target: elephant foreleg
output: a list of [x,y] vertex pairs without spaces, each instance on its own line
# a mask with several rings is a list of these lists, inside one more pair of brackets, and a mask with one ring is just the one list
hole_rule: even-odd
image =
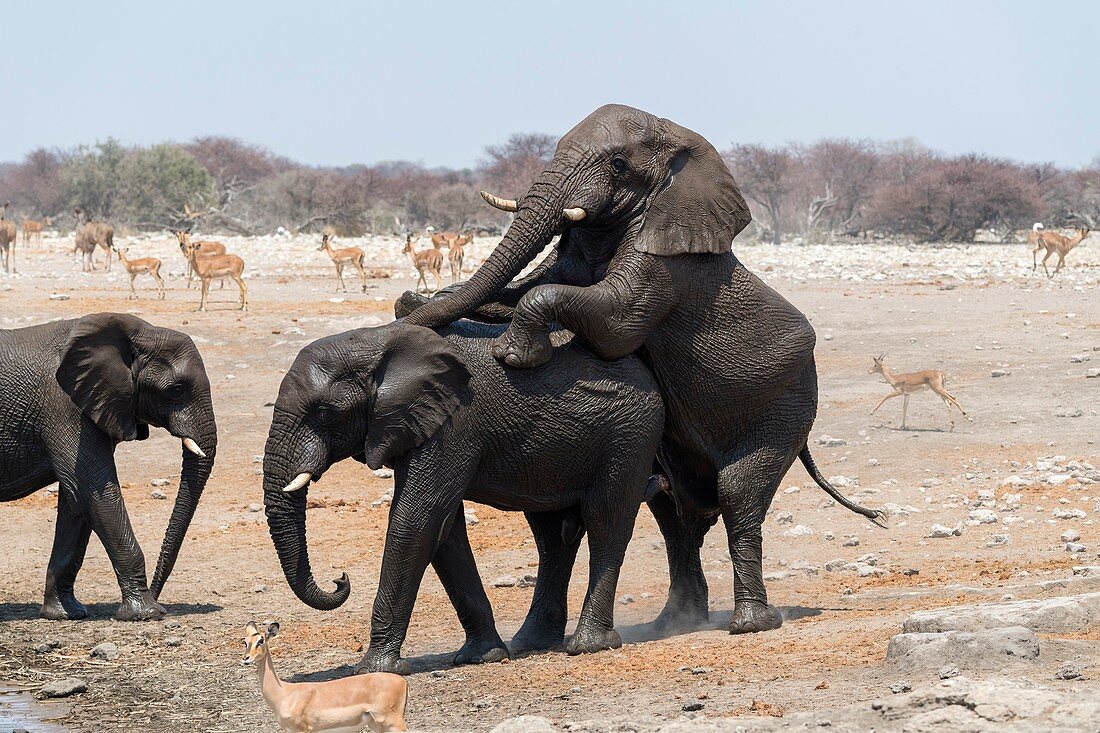
[[83,563],[91,532],[91,526],[71,497],[72,486],[59,490],[54,542],[46,574],[44,600],[40,614],[42,618],[53,620],[74,620],[87,618],[87,608],[75,598],[74,589],[76,577]]
[[539,557],[538,573],[531,605],[525,621],[510,642],[512,652],[540,651],[552,648],[564,642],[568,613],[568,585],[584,530],[576,511],[563,512],[529,512],[525,515],[533,534]]
[[508,658],[508,649],[496,630],[492,609],[485,592],[467,536],[463,508],[460,504],[452,521],[451,530],[433,556],[432,565],[446,591],[466,634],[466,640],[463,646],[456,654],[453,661],[456,665],[498,662]]

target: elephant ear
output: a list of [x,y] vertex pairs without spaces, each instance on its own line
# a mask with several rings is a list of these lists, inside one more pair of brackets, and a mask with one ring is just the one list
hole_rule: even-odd
[[368,466],[376,470],[393,459],[422,444],[437,432],[462,403],[471,375],[454,349],[444,338],[427,328],[397,322],[375,330],[383,339],[381,359],[374,371],[374,396],[370,404],[364,454]]
[[135,412],[136,396],[136,381],[134,371],[135,354],[131,339],[145,323],[136,318],[120,314],[95,314],[80,318],[73,325],[56,374],[59,385],[78,407],[97,427],[117,441],[142,439],[148,436],[148,427],[138,423]]
[[748,207],[731,173],[716,149],[700,135],[667,120],[660,121],[666,128],[662,136],[665,142],[671,141],[666,177],[647,203],[643,222],[634,246],[638,251],[661,256],[671,256],[690,253],[722,254],[731,251],[733,238],[752,221]]

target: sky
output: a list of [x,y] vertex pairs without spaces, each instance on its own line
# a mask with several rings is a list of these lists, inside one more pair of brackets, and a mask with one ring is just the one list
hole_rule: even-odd
[[634,105],[698,131],[721,150],[736,142],[774,145],[836,136],[885,140],[912,138],[950,154],[973,152],[1079,167],[1100,154],[1100,101],[1093,33],[1100,24],[1100,3],[987,1],[831,2],[614,2],[554,0],[541,2],[238,2],[25,2],[0,5],[0,95],[8,100],[0,122],[0,161],[17,161],[34,147],[72,147],[113,136],[130,145],[185,140],[204,135],[235,136],[308,164],[335,165],[402,160],[460,168],[476,165],[485,147],[515,132],[564,133],[602,103]]

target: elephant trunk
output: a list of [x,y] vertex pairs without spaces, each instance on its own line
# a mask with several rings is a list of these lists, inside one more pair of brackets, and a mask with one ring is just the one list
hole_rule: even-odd
[[306,496],[308,489],[304,487],[291,493],[284,492],[283,488],[295,478],[295,473],[288,469],[285,462],[273,455],[271,443],[275,438],[273,432],[264,459],[264,500],[270,533],[288,584],[299,599],[311,607],[320,610],[332,610],[342,605],[350,594],[350,581],[346,573],[336,581],[336,590],[331,592],[323,590],[317,585],[310,565],[306,537]]
[[562,188],[567,175],[557,166],[551,166],[535,180],[527,194],[519,203],[515,218],[501,241],[481,266],[462,288],[444,297],[433,299],[405,317],[404,322],[436,329],[448,324],[490,301],[522,271],[550,242],[561,229],[565,196]]
[[182,447],[182,463],[180,485],[166,531],[150,588],[154,596],[158,598],[173,568],[192,519],[211,472],[216,454],[217,436],[212,418],[211,428],[203,434],[189,437],[201,447],[206,456],[198,456],[191,450]]

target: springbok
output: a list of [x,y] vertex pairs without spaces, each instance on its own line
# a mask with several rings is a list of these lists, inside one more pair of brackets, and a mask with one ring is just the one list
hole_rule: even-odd
[[460,236],[457,236],[451,243],[448,253],[452,284],[457,282],[461,279],[464,256],[464,247],[472,241],[473,235],[468,232]]
[[[196,241],[191,243],[195,249],[198,256],[203,257],[211,255],[226,255],[226,246],[220,242],[212,241]],[[190,289],[192,285],[192,280],[195,273],[193,266],[190,259],[181,242],[181,250],[188,261],[187,282],[187,288]],[[222,280],[220,286],[224,288],[224,280]]]
[[25,247],[33,242],[41,245],[44,228],[51,225],[50,217],[45,217],[42,222],[29,219],[24,214],[22,223],[23,243]]
[[292,733],[349,732],[366,729],[375,733],[408,730],[404,717],[408,693],[408,683],[402,676],[390,673],[361,674],[318,683],[289,683],[280,679],[273,666],[269,642],[279,634],[279,624],[273,622],[262,632],[254,621],[245,625],[245,652],[240,664],[256,667],[264,700],[275,714],[279,727]]
[[347,264],[351,264],[359,273],[362,283],[362,291],[365,292],[367,288],[367,275],[363,263],[365,256],[364,251],[358,247],[350,247],[335,249],[331,247],[332,234],[325,232],[322,236],[322,243],[318,250],[326,252],[335,266],[338,280],[337,291],[342,288],[344,292],[348,292],[342,276],[343,270]]
[[83,260],[82,271],[95,270],[94,253],[97,245],[105,250],[107,260],[106,271],[111,272],[112,260],[111,254],[114,247],[114,227],[108,223],[100,221],[91,221],[84,210],[79,207],[73,210],[77,223],[73,254],[80,252]]
[[5,272],[10,275],[15,272],[15,248],[17,237],[17,229],[14,222],[6,218],[7,210],[11,202],[5,202],[0,207],[0,253],[3,259]]
[[439,250],[445,247],[450,248],[460,235],[454,232],[446,231],[444,232],[436,232],[431,234],[431,241],[435,249]]
[[[1033,252],[1033,272],[1038,268],[1035,262],[1037,252],[1045,248],[1047,252],[1041,262],[1048,277],[1051,278],[1063,268],[1065,257],[1068,253],[1090,235],[1090,229],[1086,227],[1074,227],[1076,234],[1071,238],[1052,231],[1044,231],[1039,234],[1037,244]],[[1055,270],[1052,274],[1047,267],[1047,261],[1053,253],[1058,253],[1059,259]]]
[[419,239],[419,234],[415,237],[411,234],[406,236],[406,243],[401,253],[408,253],[413,264],[419,274],[419,278],[415,290],[419,292],[420,283],[424,283],[424,292],[429,292],[425,274],[426,270],[432,274],[436,280],[437,284],[436,293],[442,286],[441,270],[443,258],[442,251],[433,248],[417,252],[415,246]]
[[945,389],[946,376],[939,370],[925,370],[911,373],[895,374],[884,363],[885,353],[877,357],[873,357],[873,365],[868,373],[881,373],[894,391],[883,398],[871,412],[872,415],[889,399],[903,395],[903,412],[901,428],[905,430],[908,403],[910,394],[925,389],[930,389],[942,398],[947,409],[952,431],[955,426],[950,407],[955,406],[969,422],[971,419],[954,396]]
[[248,311],[248,289],[243,279],[244,260],[235,254],[209,255],[199,256],[195,243],[190,242],[190,230],[178,230],[174,232],[178,240],[181,249],[188,258],[192,268],[201,280],[200,311],[204,311],[210,285],[214,279],[222,280],[228,276],[235,281],[240,291],[240,310]]
[[134,281],[138,275],[147,273],[153,277],[157,284],[158,299],[162,300],[165,298],[164,283],[159,273],[162,263],[160,259],[153,257],[140,258],[131,260],[126,257],[129,248],[114,248],[120,262],[129,274],[131,293],[129,299],[137,299]]

